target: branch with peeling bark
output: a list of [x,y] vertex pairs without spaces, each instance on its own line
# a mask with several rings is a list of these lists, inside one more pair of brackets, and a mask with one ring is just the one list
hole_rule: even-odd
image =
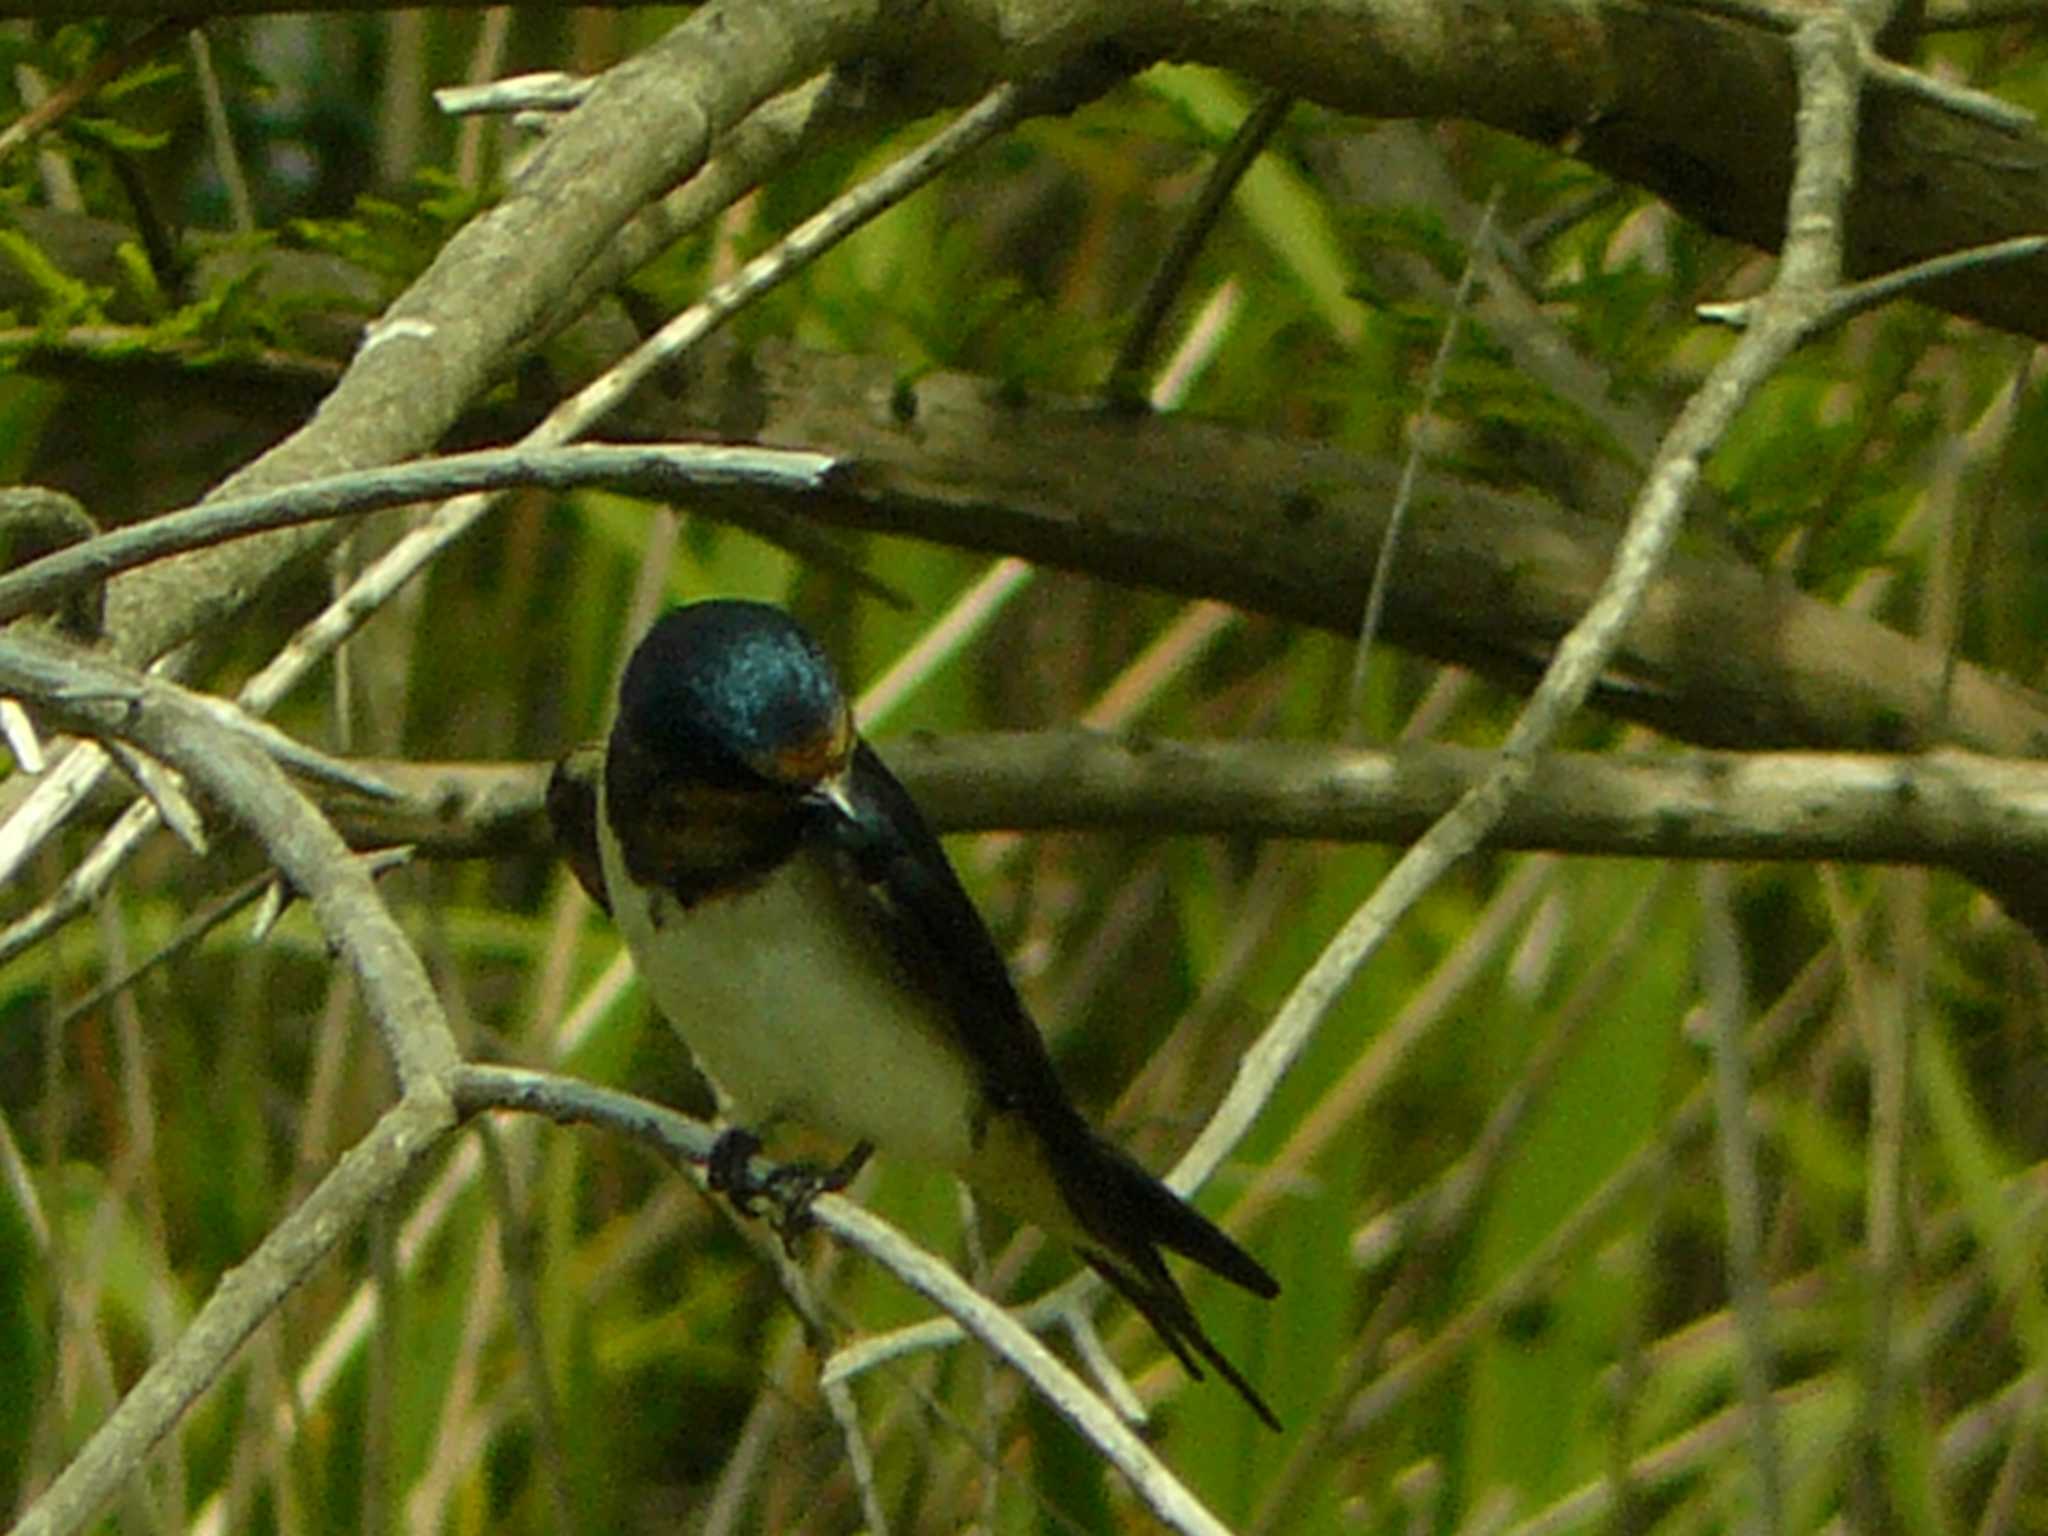
[[[1636,858],[1916,864],[1951,870],[1979,884],[2037,932],[2048,932],[2048,765],[1944,751],[1908,757],[1828,754],[1546,754],[1485,842],[1492,849]],[[941,830],[1105,830],[1408,844],[1487,773],[1494,755],[1473,749],[1421,745],[1386,753],[1309,743],[1203,742],[1052,732],[904,738],[881,743],[882,754]],[[405,795],[383,804],[341,791],[326,792],[326,808],[356,846],[415,845],[423,855],[469,857],[549,850],[542,800],[550,765],[375,762],[361,766]]]

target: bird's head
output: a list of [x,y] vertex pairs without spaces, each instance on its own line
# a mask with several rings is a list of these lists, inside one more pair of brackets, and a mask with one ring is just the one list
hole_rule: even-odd
[[767,604],[725,599],[702,601],[672,610],[655,624],[632,655],[622,683],[616,732],[660,778],[738,794],[782,795],[803,801],[826,793],[844,774],[857,742],[851,712],[829,660],[815,641],[784,612]]

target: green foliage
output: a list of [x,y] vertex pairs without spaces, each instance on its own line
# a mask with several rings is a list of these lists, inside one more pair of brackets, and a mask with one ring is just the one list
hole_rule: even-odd
[[67,120],[65,127],[68,134],[87,146],[121,154],[138,155],[145,154],[164,148],[170,140],[168,134],[132,127],[112,117],[78,116]]
[[81,282],[64,273],[30,240],[15,229],[0,227],[0,257],[4,257],[33,287],[42,301],[36,321],[48,333],[101,318],[114,290]]

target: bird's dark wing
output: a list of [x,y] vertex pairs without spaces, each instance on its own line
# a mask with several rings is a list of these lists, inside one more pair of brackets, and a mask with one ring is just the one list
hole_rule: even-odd
[[[1277,1282],[1229,1237],[1086,1123],[1063,1089],[1035,1026],[1019,999],[1002,956],[915,803],[866,744],[861,743],[851,769],[851,816],[839,815],[826,833],[863,883],[884,941],[913,983],[942,998],[962,1046],[979,1070],[985,1092],[996,1109],[1018,1112],[1043,1138],[1077,1219],[1108,1250],[1135,1249],[1123,1269],[1134,1282],[1170,1281],[1151,1244],[1171,1248],[1263,1298],[1277,1294]],[[1179,1312],[1193,1318],[1175,1291]]]
[[546,789],[546,807],[556,843],[566,863],[591,899],[609,914],[611,907],[605,886],[597,834],[598,795],[597,784],[603,761],[603,748],[593,742],[574,749],[556,763]]
[[1041,1040],[1015,990],[1005,961],[916,804],[864,741],[856,749],[849,775],[849,814],[825,811],[821,825],[823,840],[840,853],[864,892],[881,938],[914,985],[942,999],[963,1048],[976,1067],[985,1093],[995,1108],[1019,1113],[1043,1133],[1058,1137],[1085,1126],[1065,1095]]
[[1225,1233],[1088,1124],[1069,1100],[1014,986],[1003,958],[916,805],[864,742],[851,764],[848,811],[821,807],[821,841],[837,850],[862,892],[882,940],[913,984],[942,999],[959,1041],[979,1071],[984,1092],[996,1110],[1017,1112],[1039,1134],[1070,1210],[1086,1236],[1082,1257],[1145,1317],[1193,1376],[1200,1379],[1204,1362],[1215,1368],[1271,1428],[1281,1427],[1271,1409],[1208,1336],[1157,1250],[1175,1250],[1264,1299],[1278,1294],[1277,1281]]

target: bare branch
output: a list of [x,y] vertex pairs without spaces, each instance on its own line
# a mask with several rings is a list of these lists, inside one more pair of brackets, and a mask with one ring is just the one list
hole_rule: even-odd
[[570,448],[521,448],[464,453],[325,478],[248,496],[218,499],[76,543],[0,577],[0,623],[26,613],[92,582],[166,557],[235,538],[324,519],[355,515],[463,493],[530,485],[553,489],[606,488],[659,501],[712,491],[773,485],[790,494],[821,490],[834,461],[818,454],[689,445],[671,447],[594,445]]
[[[819,1226],[863,1252],[948,1313],[961,1326],[1025,1375],[1035,1389],[1122,1472],[1155,1513],[1174,1530],[1227,1536],[1227,1532],[1115,1413],[1007,1311],[986,1299],[951,1268],[910,1241],[890,1225],[839,1195],[820,1195],[811,1206]],[[514,1109],[543,1114],[560,1123],[593,1123],[639,1139],[668,1155],[701,1163],[715,1138],[709,1127],[656,1105],[585,1083],[517,1069],[464,1064],[452,1078],[457,1103],[466,1115],[489,1109]]]
[[[1615,857],[1921,864],[1958,870],[2048,864],[2048,764],[1939,751],[1916,755],[1551,753],[1540,761],[1488,847]],[[1195,741],[1054,731],[906,737],[880,742],[881,753],[938,827],[946,831],[1091,829],[1409,843],[1486,772],[1491,752],[1426,744],[1378,752],[1306,742]],[[413,842],[427,857],[495,856],[550,848],[541,802],[550,764],[378,762],[362,765],[402,796],[385,806],[342,792],[324,794],[323,806],[357,847]]]
[[[1248,431],[1184,416],[1128,416],[1070,396],[1017,397],[984,377],[933,370],[907,385],[886,361],[829,356],[770,343],[703,369],[663,428],[674,437],[715,431],[744,400],[755,441],[824,452],[859,464],[859,473],[824,497],[788,502],[791,514],[1005,554],[1355,634],[1399,471],[1384,461],[1323,443]],[[1974,666],[1959,666],[1946,713],[1938,709],[1945,652],[1801,592],[1779,576],[1691,547],[1665,566],[1654,604],[1637,616],[1594,698],[1601,709],[1704,745],[1893,751],[1948,742],[1990,752],[2031,756],[2048,743],[2048,699]],[[1387,594],[1388,641],[1525,689],[1596,590],[1615,547],[1611,522],[1425,471],[1403,538],[1402,577]]]
[[1369,667],[1384,612],[1407,515],[1413,503],[1417,478],[1422,465],[1424,424],[1434,412],[1470,301],[1481,260],[1489,247],[1502,188],[1497,182],[1488,198],[1450,306],[1426,379],[1417,415],[1380,542],[1356,638],[1345,709],[1344,737],[1348,741],[1361,740]]
[[1763,1257],[1765,1201],[1752,1124],[1744,1036],[1747,1001],[1740,938],[1726,869],[1710,865],[1699,878],[1705,919],[1700,963],[1713,1062],[1714,1118],[1722,1197],[1726,1264],[1742,1346],[1740,1379],[1751,1441],[1750,1463],[1757,1483],[1758,1527],[1767,1536],[1777,1536],[1784,1530],[1785,1460],[1773,1396],[1776,1352],[1772,1346],[1770,1302]]
[[456,1060],[455,1045],[423,967],[348,846],[251,741],[223,726],[212,711],[169,682],[146,678],[33,636],[12,631],[0,636],[0,688],[31,700],[72,729],[118,736],[177,768],[253,831],[281,871],[310,902],[330,940],[354,970],[408,1093],[434,1096],[434,1087]]
[[174,43],[191,25],[189,16],[174,16],[156,22],[137,37],[94,58],[79,74],[54,90],[0,131],[0,156],[11,153],[80,107],[100,89],[125,71]]
[[1294,105],[1291,97],[1281,92],[1269,92],[1247,115],[1208,174],[1201,191],[1152,278],[1112,364],[1103,392],[1112,399],[1135,406],[1146,398],[1140,371],[1146,367],[1162,325],[1184,286],[1195,259],[1219,219],[1227,201]]

